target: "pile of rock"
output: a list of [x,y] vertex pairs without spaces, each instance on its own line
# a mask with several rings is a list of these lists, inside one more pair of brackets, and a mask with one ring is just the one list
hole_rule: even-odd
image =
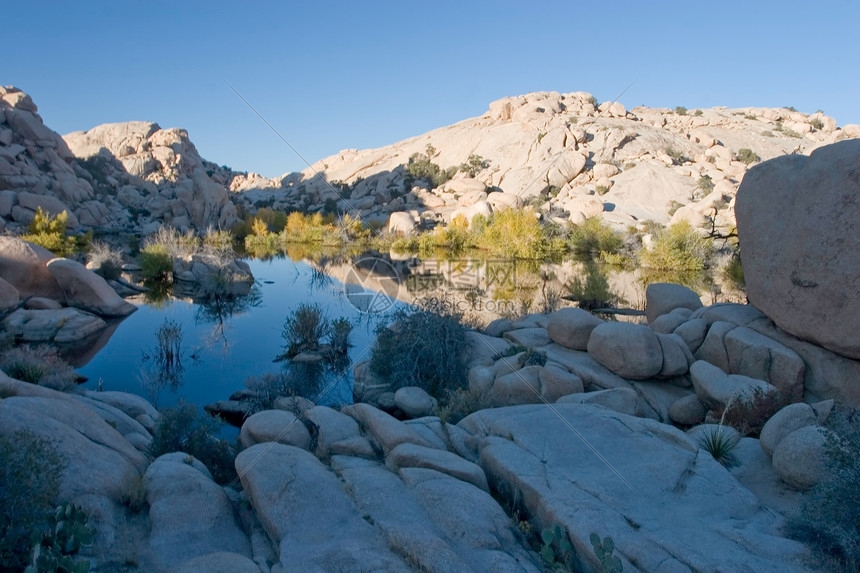
[[100,332],[108,326],[104,319],[122,318],[134,312],[138,307],[123,300],[103,278],[76,261],[56,257],[49,251],[37,245],[11,237],[0,237],[0,310],[3,328],[16,339],[27,342],[50,341],[57,343],[75,342]]

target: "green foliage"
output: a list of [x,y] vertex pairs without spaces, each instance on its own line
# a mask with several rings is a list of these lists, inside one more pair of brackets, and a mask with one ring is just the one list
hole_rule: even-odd
[[185,452],[195,457],[209,469],[217,483],[224,485],[232,482],[236,477],[234,462],[235,455],[227,442],[214,437],[219,431],[219,424],[207,415],[200,415],[197,406],[180,400],[176,406],[162,409],[160,419],[155,429],[150,447],[150,453],[154,458],[170,452]]
[[581,224],[575,226],[571,231],[568,241],[571,250],[575,253],[581,255],[599,255],[603,253],[615,254],[619,251],[623,242],[621,236],[598,216],[589,218]]
[[245,386],[251,395],[249,402],[253,412],[275,408],[275,401],[282,397],[301,396],[313,401],[319,399],[319,392],[326,373],[326,368],[321,362],[290,362],[278,373],[267,373],[257,376],[251,376],[245,380]]
[[95,272],[107,280],[116,280],[121,277],[123,260],[121,251],[113,248],[106,243],[100,241],[96,241],[92,243],[89,255],[89,264],[93,267]]
[[467,416],[477,411],[491,407],[489,397],[483,394],[475,392],[467,388],[458,388],[449,392],[442,398],[435,414],[445,423],[450,423],[455,424]]
[[163,245],[155,244],[149,244],[142,249],[139,256],[139,260],[141,268],[141,275],[145,281],[162,281],[166,280],[171,276],[173,269],[173,260],[167,250]]
[[466,162],[462,164],[458,167],[458,171],[468,173],[471,177],[475,177],[477,174],[490,166],[490,162],[479,155],[475,154],[471,154]]
[[606,194],[610,190],[608,186],[603,185],[599,185],[595,187],[595,191],[598,195],[602,196]]
[[55,500],[58,495],[63,468],[63,461],[49,442],[28,431],[18,431],[12,436],[0,435],[0,517],[0,571],[22,571],[29,561],[32,547],[45,535],[50,534]]
[[571,559],[573,548],[569,541],[566,531],[561,525],[556,525],[552,528],[544,529],[541,533],[541,540],[543,544],[539,553],[542,559],[547,566],[555,568],[560,567],[564,567]]
[[95,536],[95,530],[87,525],[87,516],[80,507],[67,503],[57,508],[54,517],[54,529],[46,535],[34,547],[30,564],[23,573],[52,573],[56,572],[71,573],[87,573],[90,569],[89,562],[84,560],[75,560],[74,556],[83,547],[91,545]]
[[420,153],[416,153],[410,157],[406,169],[408,174],[415,179],[421,179],[430,182],[434,188],[438,187],[446,182],[450,179],[449,173],[438,165],[430,161],[429,157]]
[[339,317],[332,322],[330,332],[330,347],[332,352],[344,355],[348,353],[349,348],[352,346],[349,339],[353,326],[349,320],[343,317]]
[[479,247],[488,251],[495,255],[514,258],[535,259],[547,257],[562,252],[565,248],[563,239],[551,237],[547,228],[542,226],[535,213],[530,209],[508,209],[498,213],[494,213],[487,226],[481,234],[477,242]]
[[466,386],[466,372],[465,353],[467,345],[466,329],[455,316],[439,314],[428,310],[421,310],[409,314],[398,312],[389,326],[379,325],[376,330],[377,338],[371,352],[370,367],[374,373],[392,383],[395,387],[418,386],[435,396],[442,397],[448,392]]
[[600,536],[596,533],[591,533],[590,539],[594,552],[598,559],[601,565],[603,573],[621,573],[623,570],[623,565],[619,558],[613,555],[614,549],[614,542],[611,537],[607,536],[601,541]]
[[702,191],[705,195],[713,191],[715,187],[712,177],[706,174],[700,177],[697,183],[697,188]]
[[714,459],[722,465],[728,468],[736,464],[736,459],[732,453],[739,443],[739,436],[732,431],[725,429],[727,427],[722,424],[712,426],[705,429],[699,439],[699,445],[706,451],[711,454]]
[[688,111],[686,107],[682,106],[677,106],[674,108],[674,112],[679,115],[687,115]]
[[233,237],[231,233],[227,231],[208,228],[205,233],[202,240],[204,249],[210,251],[228,251],[232,252],[233,248]]
[[684,204],[679,202],[675,200],[671,200],[670,205],[668,212],[667,212],[670,217],[674,215]]
[[700,109],[696,109],[693,115],[698,117],[703,115],[703,111]]
[[322,309],[318,304],[302,303],[285,319],[282,336],[286,342],[284,354],[287,357],[293,357],[302,352],[319,350],[322,338],[328,335],[331,327]]
[[81,242],[74,237],[66,237],[68,213],[64,211],[52,217],[39,206],[28,228],[28,232],[19,238],[39,245],[60,256],[71,255],[86,245],[86,238]]
[[761,157],[749,148],[741,148],[737,153],[737,159],[742,162],[748,165],[755,162],[760,161]]
[[713,251],[712,240],[702,237],[688,222],[680,221],[656,233],[650,247],[640,252],[640,262],[643,267],[660,270],[665,270],[669,269],[695,271],[704,269],[708,264]]
[[56,348],[45,345],[40,346],[22,345],[7,350],[0,354],[0,367],[10,377],[27,382],[44,386],[56,390],[63,391],[76,386],[77,375],[73,368],[60,357]]
[[175,391],[183,385],[184,372],[181,325],[177,322],[166,318],[156,332],[156,341],[155,346],[142,352],[141,380],[150,396],[150,400],[155,404],[161,390],[168,387]]
[[824,129],[824,124],[823,119],[815,117],[817,118],[812,118],[808,121],[812,127],[817,130],[821,130]]

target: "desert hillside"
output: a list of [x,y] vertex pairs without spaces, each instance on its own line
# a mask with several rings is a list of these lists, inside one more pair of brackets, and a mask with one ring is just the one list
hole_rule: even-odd
[[554,220],[578,222],[601,212],[607,221],[625,224],[646,220],[667,223],[673,218],[700,225],[716,215],[719,226],[733,227],[733,196],[748,166],[781,155],[810,153],[816,147],[860,136],[860,125],[843,125],[820,112],[809,115],[785,108],[695,109],[626,108],[618,102],[599,103],[587,92],[540,92],[494,101],[485,114],[378,149],[362,150],[348,149],[315,163],[311,168],[272,179],[222,168],[201,158],[185,130],[139,121],[103,125],[61,137],[44,124],[31,97],[15,87],[0,88],[0,227],[21,228],[30,222],[38,206],[53,214],[68,209],[70,228],[149,234],[165,223],[180,228],[231,227],[238,219],[236,206],[251,212],[264,206],[280,210],[341,210],[360,214],[366,220],[386,221],[392,212],[407,211],[416,223],[448,221],[457,214],[470,216],[529,202]]

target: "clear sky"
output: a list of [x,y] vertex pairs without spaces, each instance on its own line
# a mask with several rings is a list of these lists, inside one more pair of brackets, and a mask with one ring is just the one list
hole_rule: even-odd
[[4,3],[0,11],[4,55],[0,63],[0,84],[17,86],[32,95],[47,125],[60,133],[88,129],[101,123],[135,120],[155,121],[162,127],[185,127],[204,158],[271,177],[306,166],[224,83],[229,81],[310,163],[346,148],[378,147],[483,113],[493,99],[535,91],[589,91],[602,101],[615,99],[630,82],[634,84],[619,100],[628,107],[792,106],[808,114],[820,109],[842,124],[860,122],[860,3],[855,0],[707,2],[626,2],[426,1],[187,2],[183,1],[55,2],[30,0]]

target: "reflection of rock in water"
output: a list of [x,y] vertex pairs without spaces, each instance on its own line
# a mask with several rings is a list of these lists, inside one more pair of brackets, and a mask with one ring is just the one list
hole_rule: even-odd
[[108,342],[118,327],[126,319],[121,318],[117,319],[111,319],[106,321],[107,326],[103,329],[83,339],[74,342],[58,344],[60,356],[74,368],[81,368],[88,364],[92,359]]

